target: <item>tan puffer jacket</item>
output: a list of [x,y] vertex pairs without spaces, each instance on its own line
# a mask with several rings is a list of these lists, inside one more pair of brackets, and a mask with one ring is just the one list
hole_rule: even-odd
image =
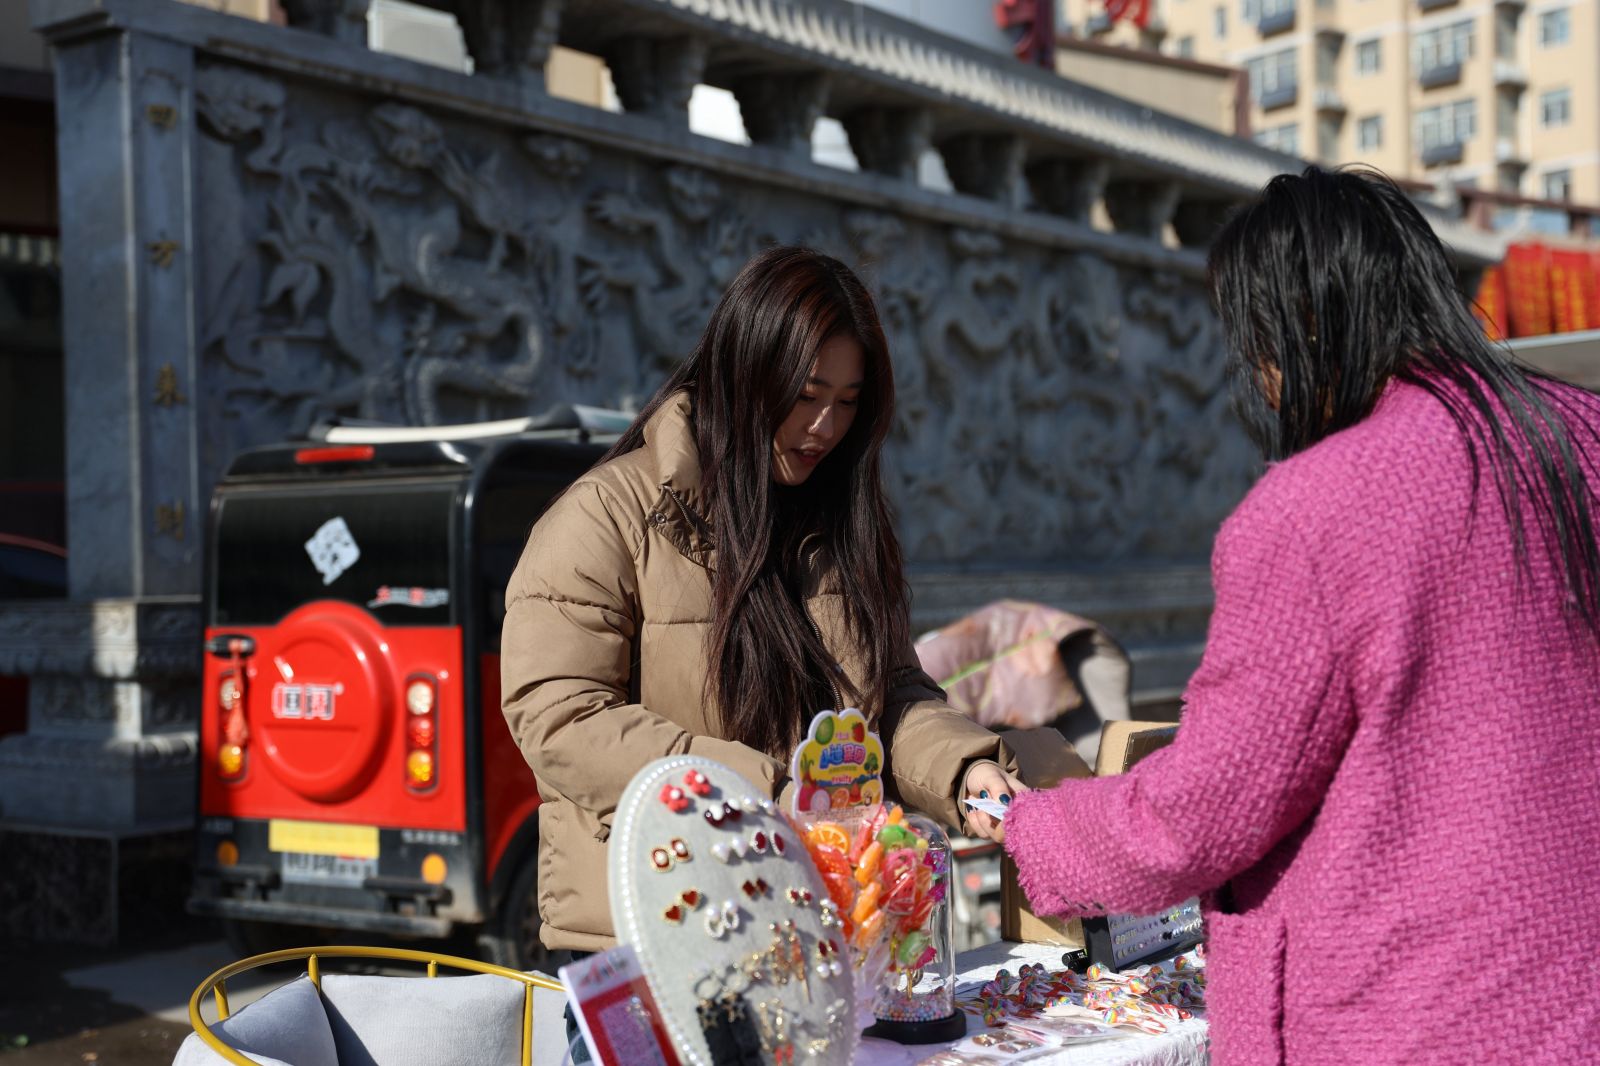
[[[543,942],[552,949],[601,950],[613,944],[606,877],[606,845],[616,804],[633,775],[655,758],[690,752],[722,762],[778,797],[788,769],[771,757],[719,735],[716,717],[703,705],[714,549],[700,510],[700,470],[686,394],[661,409],[645,427],[645,446],[583,475],[535,526],[508,587],[502,646],[503,711],[540,788],[539,897]],[[959,823],[955,794],[964,769],[975,759],[993,759],[1014,770],[1014,760],[996,735],[949,708],[908,647],[889,694],[886,784],[902,801],[952,827]],[[860,678],[861,656],[846,641],[841,603],[824,572],[807,592],[806,605],[828,648],[850,679]]]

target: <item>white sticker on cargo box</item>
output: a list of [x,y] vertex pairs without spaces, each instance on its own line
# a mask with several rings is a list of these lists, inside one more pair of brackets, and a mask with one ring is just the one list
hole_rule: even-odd
[[325,585],[330,585],[360,559],[360,551],[347,524],[342,517],[334,517],[323,524],[305,544],[305,548],[311,560],[322,577]]

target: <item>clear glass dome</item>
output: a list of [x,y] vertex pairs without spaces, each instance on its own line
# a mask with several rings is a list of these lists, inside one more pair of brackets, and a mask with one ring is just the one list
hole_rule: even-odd
[[895,826],[885,826],[878,836],[884,847],[882,862],[885,893],[880,903],[886,918],[888,961],[874,998],[873,1011],[879,1023],[870,1034],[910,1043],[930,1042],[953,1038],[947,1032],[954,1027],[956,1037],[965,1031],[965,1020],[956,1007],[954,995],[955,978],[953,857],[948,837],[938,825],[922,815],[905,814],[898,832]]

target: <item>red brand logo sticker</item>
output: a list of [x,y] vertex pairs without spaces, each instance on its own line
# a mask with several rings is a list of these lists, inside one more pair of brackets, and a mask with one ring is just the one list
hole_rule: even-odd
[[342,683],[327,684],[295,683],[279,683],[274,685],[271,696],[271,704],[274,717],[282,719],[331,720],[335,717],[336,697],[344,692]]

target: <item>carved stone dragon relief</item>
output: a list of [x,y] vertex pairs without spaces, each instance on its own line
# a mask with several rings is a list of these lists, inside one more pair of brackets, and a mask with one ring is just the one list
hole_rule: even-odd
[[1200,289],[1192,280],[1121,267],[1098,255],[1060,252],[848,205],[537,133],[519,141],[389,102],[357,112],[310,98],[262,76],[219,65],[201,69],[196,100],[210,147],[202,162],[203,207],[242,232],[200,297],[214,453],[283,437],[334,413],[421,425],[529,413],[563,400],[624,407],[639,404],[696,342],[717,299],[749,254],[773,240],[800,240],[858,265],[876,294],[896,365],[898,416],[885,467],[911,560],[931,564],[1203,557],[1215,526],[1243,491],[1251,471],[1248,449],[1229,419],[1218,337]]

